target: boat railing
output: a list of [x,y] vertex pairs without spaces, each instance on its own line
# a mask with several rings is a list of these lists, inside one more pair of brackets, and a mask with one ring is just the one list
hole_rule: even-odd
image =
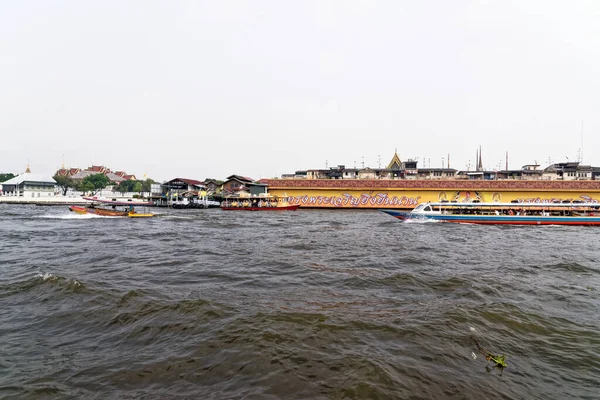
[[593,216],[600,213],[600,204],[596,203],[575,202],[545,203],[459,203],[442,202],[438,203],[421,203],[412,211],[416,213],[423,213],[428,204],[432,206],[438,211],[443,214],[457,214],[466,215],[470,214],[489,215],[517,215],[566,216],[576,215],[587,216]]
[[279,202],[278,199],[272,198],[259,197],[257,198],[245,198],[225,199],[222,204],[222,207],[226,207],[230,208],[233,207],[246,208],[250,207],[263,208],[273,208],[277,207]]

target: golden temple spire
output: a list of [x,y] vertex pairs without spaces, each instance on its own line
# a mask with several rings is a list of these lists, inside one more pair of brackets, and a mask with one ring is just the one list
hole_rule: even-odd
[[28,161],[27,167],[25,171],[25,173],[31,173],[29,163]]
[[395,149],[395,152],[393,157],[389,164],[388,163],[387,169],[401,169],[402,167],[402,163],[397,153],[397,149]]

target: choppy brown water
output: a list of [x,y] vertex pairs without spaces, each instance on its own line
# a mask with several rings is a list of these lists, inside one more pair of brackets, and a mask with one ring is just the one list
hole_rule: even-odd
[[[307,211],[272,213],[224,212],[220,210],[155,210],[165,215],[154,219],[89,218],[70,214],[67,209],[0,205],[0,398],[186,398],[221,399],[410,398],[593,399],[600,393],[600,229],[569,227],[491,227],[437,223],[403,223],[379,212]],[[508,368],[499,371],[490,365],[468,339],[473,334],[492,352],[505,354]]]

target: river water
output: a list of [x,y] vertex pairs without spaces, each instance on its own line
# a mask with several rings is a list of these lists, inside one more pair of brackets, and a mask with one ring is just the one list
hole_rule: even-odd
[[[377,211],[300,210],[293,212],[255,213],[218,210],[153,210],[163,215],[153,219],[125,219],[74,215],[64,207],[0,205],[0,398],[281,399],[585,399],[600,398],[600,228],[490,226],[403,222]],[[506,356],[507,368],[498,369],[479,352],[472,336],[489,352]]]

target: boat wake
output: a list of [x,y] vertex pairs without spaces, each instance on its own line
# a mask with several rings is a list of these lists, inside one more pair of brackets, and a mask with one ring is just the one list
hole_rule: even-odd
[[444,222],[438,220],[422,218],[411,218],[403,221],[404,223],[415,224],[426,224],[437,223]]
[[45,219],[73,220],[87,219],[120,218],[118,217],[106,216],[102,216],[90,214],[82,214],[70,213],[68,214],[47,214],[34,217],[34,218]]
[[198,214],[181,215],[163,214],[155,214],[156,217],[161,217],[165,219],[172,220],[197,220],[198,218]]

